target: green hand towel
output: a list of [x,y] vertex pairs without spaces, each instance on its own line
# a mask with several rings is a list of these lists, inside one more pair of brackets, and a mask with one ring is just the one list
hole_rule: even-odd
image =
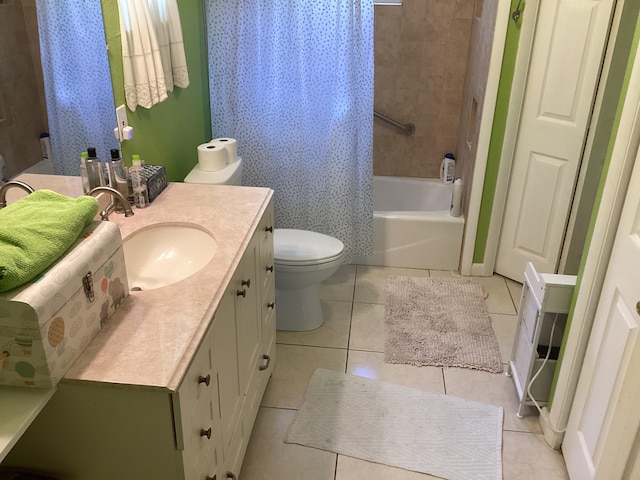
[[62,256],[78,237],[81,232],[92,220],[98,210],[98,202],[94,197],[84,196],[77,198],[70,198],[48,190],[38,190],[0,210],[0,292],[4,292],[24,284],[42,272]]

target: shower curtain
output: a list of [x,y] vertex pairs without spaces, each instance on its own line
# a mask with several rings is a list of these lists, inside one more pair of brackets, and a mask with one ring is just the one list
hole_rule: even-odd
[[306,229],[334,236],[345,243],[347,263],[353,256],[372,254],[373,234],[372,215],[373,45],[373,0],[207,0],[208,55],[213,137],[232,137],[238,140],[238,151],[243,160],[243,185],[268,186],[275,191],[275,227]]
[[55,174],[79,175],[80,153],[89,146],[96,147],[99,156],[106,158],[111,148],[120,148],[112,130],[116,127],[115,110],[102,16],[100,0],[68,0],[62,1],[36,0],[39,36],[49,130]]

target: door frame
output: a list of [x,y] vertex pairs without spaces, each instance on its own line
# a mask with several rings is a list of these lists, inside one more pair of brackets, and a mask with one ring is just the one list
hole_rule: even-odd
[[471,181],[469,197],[468,210],[465,214],[465,229],[461,254],[460,269],[461,275],[479,275],[473,272],[473,257],[479,220],[479,216],[492,129],[495,112],[507,33],[507,29],[511,16],[511,0],[498,0],[493,40],[482,112],[479,124],[478,140],[473,177]]
[[[488,153],[500,73],[506,40],[506,33],[508,22],[513,21],[510,13],[511,5],[510,0],[500,0],[499,4],[487,92],[487,96],[492,93],[491,102],[485,101],[479,134],[477,155],[469,206],[467,214],[460,269],[461,275],[492,276],[494,268],[498,244],[516,141],[524,98],[525,89],[539,8],[540,0],[530,0],[526,2],[525,11],[521,17],[522,21],[508,110],[508,118],[517,121],[508,121],[505,131],[489,228],[483,264],[473,264],[473,257]],[[499,47],[499,59],[493,60]],[[492,77],[492,67],[496,67],[497,71]],[[491,115],[488,119],[487,110],[491,110]],[[498,37],[499,28],[503,36]],[[501,42],[495,42],[499,37]]]
[[[505,131],[488,231],[483,263],[473,264],[473,258],[478,217],[472,214],[479,212],[482,189],[480,184],[477,205],[470,203],[467,221],[472,223],[472,228],[466,227],[460,268],[463,275],[489,276],[493,275],[495,266],[513,161],[517,140],[531,56],[541,0],[528,0],[525,5],[526,11],[523,15],[508,110],[508,120]],[[576,177],[573,200],[567,219],[567,230],[575,223],[576,210],[579,204],[575,197],[580,194],[580,188],[589,159],[587,153],[592,142],[593,128],[597,123],[602,99],[601,82],[597,89],[581,162]],[[611,38],[615,38],[615,29],[619,22],[616,19],[626,0],[615,0],[609,40],[603,60],[603,69],[600,75],[606,75],[611,45]],[[566,259],[567,252],[565,244],[559,253],[558,265],[561,265]],[[474,187],[471,198],[473,203],[476,182],[483,183],[485,170],[483,167],[481,180],[474,174]],[[483,166],[487,165],[485,156]],[[466,236],[472,233],[471,239]],[[489,137],[491,132],[489,127]]]
[[567,424],[576,389],[601,292],[631,175],[640,143],[640,48],[635,55],[632,73],[629,82],[607,174],[587,256],[578,283],[578,292],[575,301],[570,328],[566,340],[562,361],[559,368],[553,402],[550,409],[544,408],[540,420],[545,439],[552,448],[559,448],[564,436],[563,430]]

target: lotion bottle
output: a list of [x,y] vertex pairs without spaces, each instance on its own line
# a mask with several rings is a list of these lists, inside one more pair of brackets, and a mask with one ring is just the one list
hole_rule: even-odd
[[102,161],[97,157],[95,148],[89,147],[87,150],[88,154],[88,158],[86,160],[86,166],[88,177],[90,190],[96,187],[101,186],[106,186],[104,171]]
[[40,134],[41,158],[45,161],[52,161],[52,153],[50,139],[50,135],[45,132]]
[[0,186],[7,182],[8,180],[4,173],[5,163],[4,159],[2,155],[0,155]]
[[[109,183],[110,187],[118,191],[126,198],[128,197],[129,193],[126,170],[118,149],[110,149],[110,159],[107,163]],[[116,212],[124,211],[120,203],[116,203]]]
[[463,183],[461,177],[455,180],[453,185],[451,203],[450,211],[450,215],[454,217],[459,217],[462,213],[462,187]]
[[129,174],[131,178],[134,199],[134,203],[137,208],[144,208],[148,206],[149,201],[146,183],[143,172],[142,162],[139,155],[132,155],[132,166],[129,170]]
[[440,175],[441,181],[446,184],[451,184],[454,182],[455,168],[455,156],[451,153],[446,153],[441,163],[440,171]]
[[88,174],[87,167],[88,151],[82,151],[80,157],[80,174],[82,182],[83,190],[84,194],[88,194],[91,189]]

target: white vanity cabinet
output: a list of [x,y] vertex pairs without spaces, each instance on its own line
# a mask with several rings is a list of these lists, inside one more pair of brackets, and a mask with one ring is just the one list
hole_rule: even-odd
[[[275,341],[276,337],[275,310],[275,287],[273,270],[273,207],[271,202],[262,218],[231,284],[228,290],[235,290],[236,326],[238,352],[239,384],[243,402],[240,414],[233,428],[231,439],[221,472],[222,479],[233,479],[238,477],[253,425],[268,381],[275,365]],[[223,429],[223,433],[228,431],[228,427]]]
[[59,383],[58,391],[3,462],[3,466],[23,467],[50,473],[66,479],[85,480],[142,479],[217,480],[237,478],[261,400],[275,363],[275,298],[273,264],[273,206],[270,202],[218,305],[214,317],[190,359],[188,369],[174,392],[166,388],[79,381]]
[[518,320],[507,374],[512,376],[519,401],[517,416],[521,418],[527,410],[525,407],[537,404],[543,406],[547,404],[560,348],[576,282],[576,276],[538,273],[531,262],[527,262],[524,274],[525,279],[518,311]]

